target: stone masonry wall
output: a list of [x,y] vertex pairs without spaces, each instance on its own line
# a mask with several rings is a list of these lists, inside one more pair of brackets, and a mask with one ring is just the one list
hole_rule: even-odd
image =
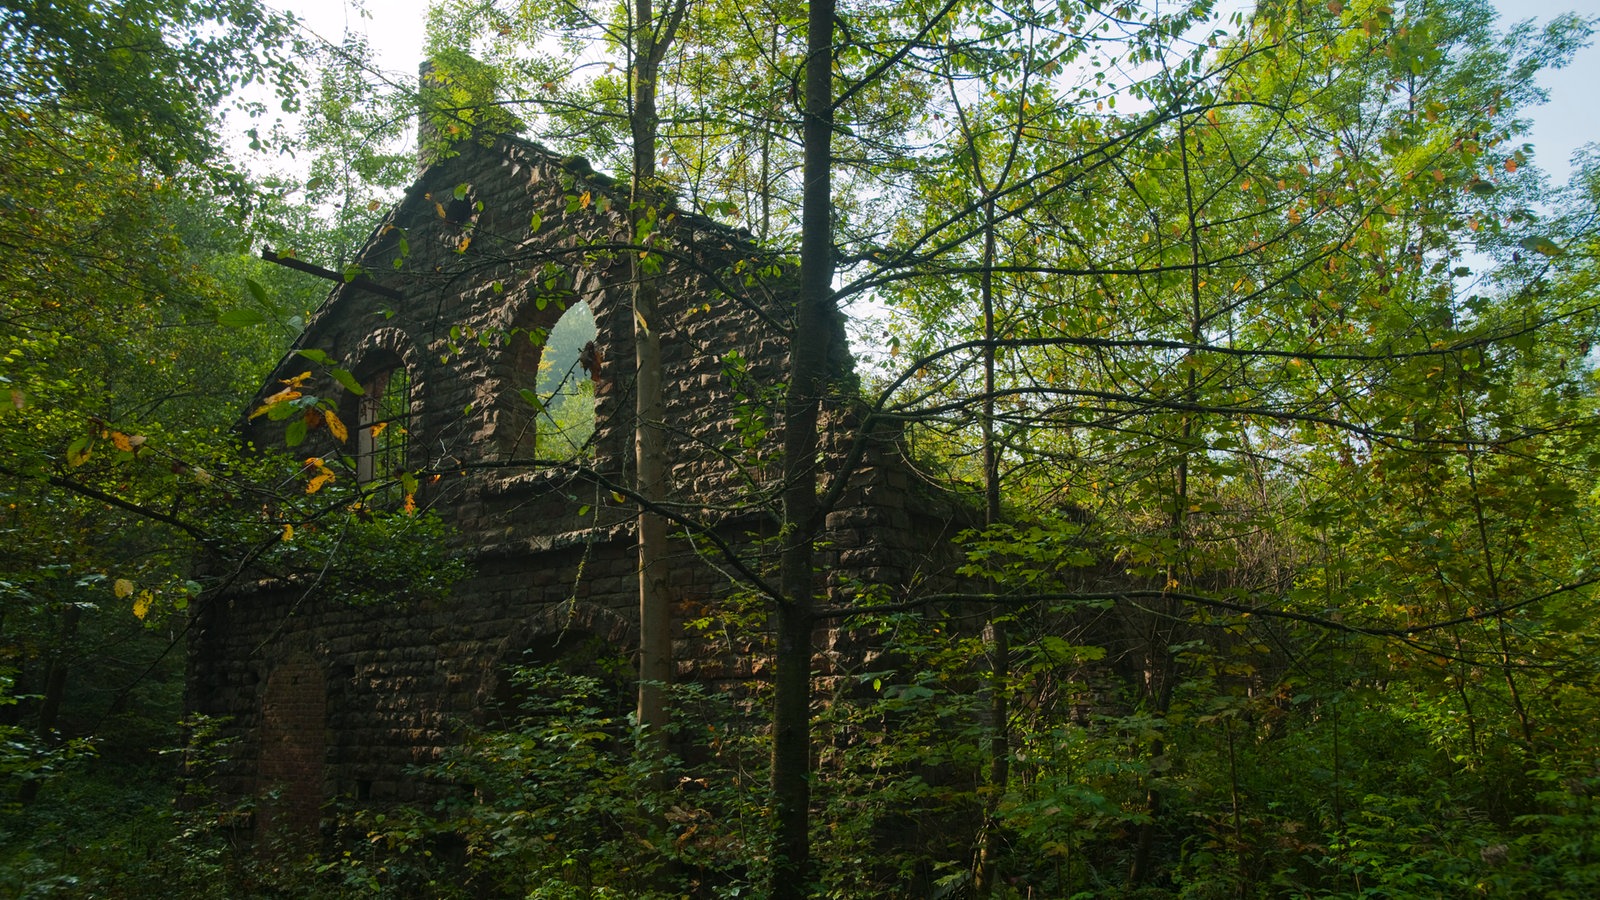
[[[638,576],[630,509],[593,480],[532,464],[515,389],[536,354],[517,344],[529,329],[553,327],[565,303],[587,302],[595,315],[603,368],[596,384],[596,431],[589,467],[619,485],[631,481],[633,323],[623,242],[626,202],[580,161],[562,161],[533,144],[503,139],[491,146],[462,144],[459,155],[430,167],[375,232],[361,258],[370,278],[404,297],[399,300],[347,284],[335,288],[296,346],[325,352],[361,380],[400,365],[409,376],[411,423],[406,466],[425,475],[418,499],[456,529],[455,550],[473,570],[446,599],[350,606],[309,589],[263,582],[207,604],[191,630],[189,704],[194,711],[227,718],[243,749],[221,767],[217,786],[226,797],[272,796],[257,824],[308,831],[330,797],[376,802],[416,800],[439,788],[421,782],[408,768],[437,758],[468,726],[484,722],[505,670],[529,650],[588,637],[628,654],[634,645]],[[776,263],[736,233],[702,218],[678,213],[662,229],[670,262],[659,275],[668,428],[674,437],[671,476],[677,498],[721,513],[720,535],[762,565],[755,542],[777,528],[760,499],[772,497],[779,434],[776,403],[786,371],[784,279]],[[840,507],[830,514],[823,570],[830,588],[946,578],[952,565],[948,539],[967,517],[958,507],[923,488],[902,461],[893,434],[871,443]],[[704,609],[729,593],[731,582],[720,566],[681,543],[670,559],[669,585],[680,611]],[[759,660],[680,634],[679,677],[732,681],[759,675]],[[853,651],[841,635],[824,630],[818,667],[826,673]],[[247,435],[262,447],[282,447],[282,429],[262,418],[253,421]],[[291,354],[264,390],[313,366]],[[758,420],[771,427],[764,440],[741,444],[741,427]],[[330,457],[351,449],[309,442],[295,452]],[[358,400],[349,395],[341,408],[354,428]],[[333,397],[342,390],[327,380],[312,389]]]

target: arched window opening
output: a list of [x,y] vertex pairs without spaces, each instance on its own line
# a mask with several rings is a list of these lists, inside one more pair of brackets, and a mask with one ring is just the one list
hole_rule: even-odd
[[538,459],[570,460],[586,454],[595,424],[595,366],[601,363],[594,348],[597,330],[592,312],[586,303],[576,301],[562,316],[550,331],[538,359],[536,441]]
[[363,382],[364,394],[359,398],[358,413],[356,470],[358,481],[365,484],[378,479],[393,477],[406,469],[411,409],[409,379],[404,365],[398,365],[377,373]]

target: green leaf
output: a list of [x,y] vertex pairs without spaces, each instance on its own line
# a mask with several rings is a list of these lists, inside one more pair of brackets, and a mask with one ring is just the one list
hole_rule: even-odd
[[315,349],[303,349],[296,351],[298,355],[320,365],[330,365],[332,361],[330,356],[326,352]]
[[255,310],[247,309],[233,309],[222,312],[217,319],[218,324],[232,328],[240,328],[253,326],[265,323],[267,319],[263,314]]
[[291,448],[296,447],[304,441],[308,432],[308,426],[303,418],[298,418],[287,425],[285,436],[285,444]]
[[246,278],[246,287],[253,298],[264,304],[269,304],[269,300],[267,292],[263,285],[253,279]]
[[1546,236],[1534,236],[1520,240],[1519,245],[1524,249],[1551,257],[1563,255],[1566,250]]
[[358,396],[362,396],[366,393],[364,388],[350,372],[341,368],[331,367],[330,373],[340,385],[350,392]]

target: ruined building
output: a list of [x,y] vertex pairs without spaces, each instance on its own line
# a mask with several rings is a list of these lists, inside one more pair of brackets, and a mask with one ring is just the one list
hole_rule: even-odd
[[[460,142],[454,156],[427,166],[358,255],[361,277],[339,280],[296,343],[365,386],[359,398],[300,353],[288,355],[261,392],[265,398],[302,371],[315,371],[306,391],[339,399],[338,415],[351,429],[342,445],[319,429],[295,453],[321,456],[339,477],[377,484],[402,471],[418,476],[414,502],[441,515],[469,572],[443,599],[397,596],[373,605],[352,604],[318,590],[318,581],[259,578],[206,605],[192,627],[189,676],[190,710],[223,718],[236,742],[215,783],[225,798],[261,798],[257,828],[314,829],[329,799],[388,802],[422,799],[429,789],[407,772],[456,742],[463,728],[484,721],[507,670],[532,650],[551,655],[595,641],[626,656],[634,645],[638,578],[632,507],[604,487],[632,482],[632,330],[625,193],[580,160],[561,159],[529,141]],[[788,321],[783,266],[742,235],[701,216],[663,210],[654,237],[665,261],[658,274],[672,496],[755,569],[765,564],[758,540],[777,531],[772,511]],[[891,434],[869,441],[842,501],[829,516],[818,571],[836,597],[851,584],[903,585],[947,571],[955,506],[919,484]],[[670,586],[681,613],[716,603],[739,585],[737,573],[716,553],[680,542],[671,560]],[[679,678],[713,680],[761,678],[764,662],[735,647],[713,647],[683,632],[675,643]],[[261,447],[284,447],[284,423],[261,416],[247,424],[248,437]],[[817,667],[825,675],[850,650],[842,637],[819,629]],[[555,360],[557,337],[571,347],[584,310],[593,315],[593,335],[582,353]],[[574,456],[583,470],[531,461]]]

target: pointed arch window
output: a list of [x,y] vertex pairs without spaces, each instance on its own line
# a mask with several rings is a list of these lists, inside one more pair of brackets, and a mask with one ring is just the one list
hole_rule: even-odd
[[[596,420],[594,391],[605,364],[596,348],[597,332],[594,316],[586,302],[574,299],[550,326],[535,325],[517,333],[510,361],[509,425],[506,449],[512,456],[532,454],[538,459],[547,461],[570,460],[589,453]],[[550,306],[552,315],[558,307]]]
[[580,301],[569,307],[551,330],[539,359],[537,381],[540,412],[537,423],[537,450],[539,458],[565,460],[582,455],[587,448],[595,425],[595,380],[600,374],[595,342],[597,335],[595,320],[587,304]]
[[408,445],[411,423],[410,381],[404,365],[397,365],[374,374],[363,382],[364,393],[358,400],[358,414],[356,470],[358,481],[364,484],[379,479],[392,477],[406,470]]

